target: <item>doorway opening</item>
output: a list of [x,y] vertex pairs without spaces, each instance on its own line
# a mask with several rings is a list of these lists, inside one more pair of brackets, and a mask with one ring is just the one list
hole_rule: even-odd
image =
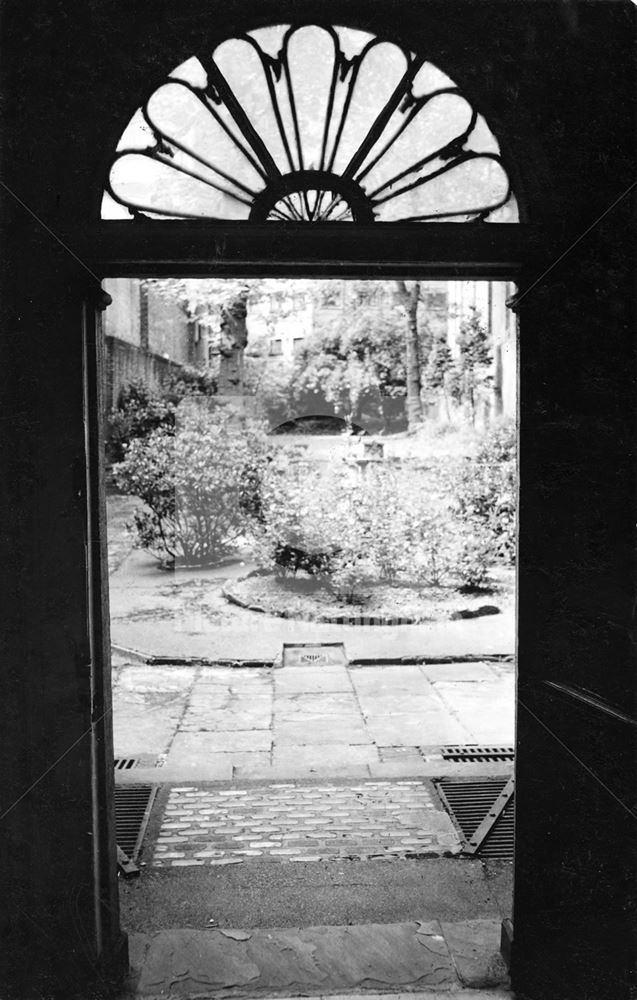
[[[252,27],[184,60],[143,100],[110,155],[99,211],[112,232],[153,233],[149,243],[206,237],[206,223],[218,229],[216,278],[172,251],[176,274],[163,264],[143,281],[120,278],[107,290],[133,307],[106,313],[106,330],[118,317],[129,338],[107,335],[112,474],[111,527],[133,523],[134,541],[113,529],[111,590],[116,754],[133,765],[116,770],[121,784],[160,783],[145,834],[147,876],[125,895],[129,926],[161,931],[207,926],[193,983],[204,982],[223,937],[232,939],[257,969],[248,979],[269,992],[285,977],[301,992],[388,984],[394,988],[498,982],[500,930],[511,873],[501,870],[489,881],[477,858],[491,831],[483,814],[468,831],[451,786],[474,776],[494,792],[485,810],[504,822],[510,816],[514,699],[516,496],[516,330],[505,303],[514,289],[504,281],[458,281],[458,276],[506,278],[508,253],[493,255],[492,236],[512,237],[519,218],[508,158],[480,111],[444,71],[404,43],[346,26],[295,23]],[[433,227],[446,248],[435,264],[422,264],[423,223],[479,223]],[[464,946],[478,933],[479,971],[458,968]],[[285,965],[292,927],[297,958],[310,949],[314,965]],[[486,244],[466,270],[460,263],[477,232]],[[160,941],[140,975],[158,977]],[[277,956],[259,965],[264,933]],[[250,908],[255,878],[261,885],[258,917]],[[243,273],[228,244],[235,240],[248,265]],[[119,378],[140,364],[145,381]],[[400,883],[400,899],[387,903],[388,886]],[[214,897],[216,908],[205,923],[201,906]],[[339,956],[359,957],[347,974]],[[314,888],[311,918],[306,887]]]
[[[277,965],[291,933],[307,944],[329,935],[324,970],[357,939],[365,959],[340,989],[374,978],[366,965],[385,934],[412,957],[383,972],[398,989],[410,981],[441,984],[456,974],[457,935],[476,933],[477,965],[461,982],[502,983],[507,973],[494,958],[512,904],[511,804],[502,805],[502,824],[470,841],[512,778],[514,744],[517,328],[507,302],[515,287],[507,282],[301,279],[116,279],[105,284],[114,301],[105,319],[106,455],[116,781],[121,796],[148,785],[155,793],[131,859],[143,874],[120,885],[124,924],[132,933],[206,928],[205,952],[227,931],[237,943],[276,933]],[[410,953],[434,942],[447,954],[442,978]],[[469,828],[453,797],[456,786],[469,797]]]

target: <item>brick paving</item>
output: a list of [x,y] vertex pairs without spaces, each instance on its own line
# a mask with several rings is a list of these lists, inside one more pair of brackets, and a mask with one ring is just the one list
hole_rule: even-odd
[[235,864],[250,860],[304,862],[338,859],[400,858],[448,855],[459,852],[460,842],[449,818],[440,808],[429,785],[420,779],[339,784],[303,785],[292,783],[273,783],[265,786],[227,789],[185,785],[171,788],[158,837],[149,864],[154,867],[176,867]]

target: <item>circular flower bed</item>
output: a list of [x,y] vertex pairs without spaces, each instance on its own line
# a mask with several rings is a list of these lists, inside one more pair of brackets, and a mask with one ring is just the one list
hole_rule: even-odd
[[513,577],[511,573],[501,574],[490,590],[475,594],[464,594],[451,588],[372,582],[362,586],[357,601],[347,602],[337,597],[327,583],[301,573],[294,577],[285,577],[257,572],[233,583],[224,589],[225,597],[233,603],[254,611],[287,618],[344,624],[361,624],[396,625],[470,618],[499,613],[513,604]]

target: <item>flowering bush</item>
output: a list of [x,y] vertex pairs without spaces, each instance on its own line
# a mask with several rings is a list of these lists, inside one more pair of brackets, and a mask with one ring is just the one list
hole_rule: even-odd
[[141,499],[146,506],[134,515],[139,546],[148,550],[166,565],[179,559],[186,564],[212,565],[229,552],[252,522],[250,506],[246,501],[246,470],[258,475],[266,460],[265,436],[259,426],[240,425],[228,410],[186,405],[179,410],[176,428],[159,427],[146,437],[132,439],[126,449],[124,461],[115,467],[116,480],[120,489]]
[[483,524],[462,518],[454,507],[448,474],[415,467],[413,463],[393,467],[387,463],[369,467],[363,475],[355,464],[346,459],[326,469],[279,455],[265,473],[262,492],[262,520],[257,555],[260,564],[279,574],[296,573],[299,569],[325,579],[337,595],[347,602],[361,601],[370,581],[419,583],[424,586],[452,586],[476,588],[484,585],[491,562],[490,537]]

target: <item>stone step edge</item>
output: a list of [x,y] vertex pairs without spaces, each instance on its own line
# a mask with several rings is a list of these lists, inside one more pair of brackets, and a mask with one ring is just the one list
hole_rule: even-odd
[[[238,668],[270,668],[280,664],[280,655],[267,659],[258,659],[168,655],[154,654],[135,649],[113,642],[110,647],[115,654],[131,658],[146,665],[161,666],[216,666]],[[362,666],[419,665],[453,664],[458,663],[512,663],[516,660],[513,653],[474,653],[451,655],[417,655],[385,657],[358,657],[347,661],[347,666],[354,667]]]

